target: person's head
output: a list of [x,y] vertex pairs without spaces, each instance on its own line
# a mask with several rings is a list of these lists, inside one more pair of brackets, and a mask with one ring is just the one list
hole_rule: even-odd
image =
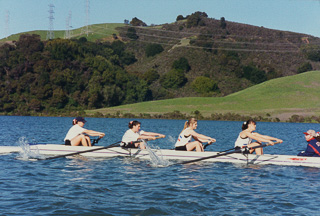
[[82,117],[75,117],[77,118],[73,119],[73,125],[77,124],[81,123],[79,124],[83,123],[82,126],[86,123],[86,120]]
[[135,132],[138,132],[140,129],[141,123],[139,121],[133,120],[135,121],[130,121],[128,127],[129,125],[129,129],[131,129]]
[[304,132],[305,138],[307,141],[308,141],[316,137],[317,137],[317,133],[313,130],[309,129],[311,130],[309,130],[306,132]]
[[250,119],[248,120],[242,124],[242,130],[244,130],[248,129],[248,128],[256,125],[256,122],[254,120]]
[[192,127],[190,128],[196,129],[197,125],[197,120],[194,118],[190,118],[189,120],[185,122],[184,129],[188,128],[186,127]]

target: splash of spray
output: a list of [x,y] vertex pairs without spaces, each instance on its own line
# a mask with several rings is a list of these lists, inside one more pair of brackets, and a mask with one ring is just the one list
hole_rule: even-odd
[[157,155],[149,146],[145,140],[143,140],[143,142],[149,154],[151,163],[152,163],[152,166],[157,167],[165,167],[171,165],[171,164],[168,160],[164,159],[160,149],[159,148],[157,152],[160,152],[160,155]]
[[21,148],[21,150],[19,153],[19,157],[16,158],[21,160],[38,159],[44,159],[44,156],[40,154],[38,149],[37,148],[33,148],[31,151],[30,145],[34,145],[37,143],[34,138],[33,140],[32,138],[32,142],[29,142],[26,137],[20,137],[18,143]]

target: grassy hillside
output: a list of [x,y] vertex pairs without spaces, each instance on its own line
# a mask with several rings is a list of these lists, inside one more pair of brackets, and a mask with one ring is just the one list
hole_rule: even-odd
[[[117,23],[106,23],[102,24],[98,24],[90,25],[88,28],[88,33],[89,31],[88,38],[86,34],[85,28],[72,29],[71,33],[71,37],[74,38],[86,37],[89,41],[93,41],[100,40],[108,39],[112,37],[112,34],[118,34],[118,32],[116,28],[125,26],[123,25],[125,24]],[[12,35],[7,38],[4,38],[0,40],[0,42],[11,41],[17,41],[19,38],[21,34],[35,34],[40,35],[42,40],[46,40],[47,35],[47,31],[45,30],[35,30],[37,31],[32,31],[20,33]],[[65,30],[55,30],[54,33],[55,38],[64,38],[65,36]]]
[[[46,97],[39,94],[37,99],[30,102],[35,97],[32,93],[23,103],[27,104],[29,110],[42,110],[45,104],[48,109],[52,107],[42,101],[43,97],[52,99],[61,112],[98,108],[142,101],[153,100],[149,102],[89,111],[90,113],[99,112],[105,114],[109,113],[156,114],[170,113],[176,110],[189,116],[196,111],[207,117],[219,113],[227,115],[231,113],[254,116],[265,116],[285,120],[295,114],[302,115],[318,115],[318,96],[311,97],[317,90],[317,82],[311,83],[311,79],[320,81],[317,72],[307,73],[303,72],[320,70],[320,38],[298,33],[269,29],[261,27],[209,18],[204,13],[196,12],[181,20],[157,26],[148,26],[117,24],[96,24],[88,27],[88,36],[85,28],[73,29],[70,37],[77,38],[85,37],[89,40],[53,40],[49,42],[25,39],[37,36],[25,35],[19,39],[20,34],[14,35],[7,39],[0,40],[0,44],[8,42],[0,51],[0,55],[5,61],[0,68],[0,79],[3,87],[2,95],[7,95],[1,102],[5,112],[25,113],[25,106],[17,106],[25,95],[21,94],[21,83],[25,85],[27,78],[37,87],[39,82],[33,77],[45,71],[43,77],[52,76],[46,80],[50,91]],[[83,85],[76,85],[73,89],[61,84],[69,72],[76,71],[89,78],[85,78]],[[109,62],[118,66],[129,76],[138,81],[133,85],[125,84],[133,79],[125,79],[118,73],[113,77],[116,82],[109,82]],[[46,40],[47,31],[33,31],[25,33],[41,35],[41,40]],[[65,31],[55,31],[55,37],[64,38]],[[61,106],[54,100],[55,96],[63,102]],[[17,77],[27,76],[21,82]],[[79,87],[81,92],[72,92]],[[43,51],[39,44],[46,46]],[[59,60],[61,64],[51,63]],[[15,112],[19,108],[22,112]],[[93,61],[91,57],[98,58]]]
[[[127,25],[120,23],[108,23],[91,25],[87,28],[89,32],[88,37],[84,27],[72,30],[72,38],[86,37],[91,42],[115,41],[119,40],[125,42],[126,51],[133,53],[137,61],[124,66],[127,72],[143,79],[147,79],[150,71],[157,74],[159,78],[148,82],[154,100],[159,100],[172,98],[191,97],[225,96],[242,90],[267,80],[279,77],[294,75],[302,71],[320,70],[320,53],[313,53],[319,43],[320,39],[309,35],[270,29],[261,27],[227,21],[225,29],[221,27],[221,21],[213,18],[201,17],[201,24],[189,25],[189,19],[182,20],[157,26],[146,26],[146,27]],[[182,58],[186,59],[190,69],[183,74],[186,81],[177,88],[169,85],[165,85],[160,80],[168,80],[167,76],[173,68],[173,64]],[[208,89],[201,92],[194,88],[191,84],[199,77],[207,77],[217,84],[216,90]],[[153,56],[147,56],[146,51],[148,46],[155,44],[162,45],[163,51]],[[46,39],[47,31],[32,31],[27,33],[40,35],[42,40]],[[18,40],[20,33],[1,40],[0,45],[5,41]],[[55,31],[55,37],[64,38],[65,31]],[[133,38],[131,32],[135,32]],[[314,59],[309,58],[315,55]],[[307,64],[308,68],[304,69]]]
[[87,111],[87,113],[92,113],[99,112],[103,114],[111,113],[112,114],[118,111],[122,113],[131,113],[137,115],[141,113],[157,114],[171,112],[177,110],[188,115],[197,110],[201,112],[204,116],[209,116],[214,113],[237,113],[243,115],[248,115],[253,116],[270,114],[271,117],[285,120],[295,114],[302,115],[320,115],[320,71],[313,71],[291,76],[271,80],[230,95],[223,97],[216,98],[208,97],[189,97],[147,102],[101,109]]

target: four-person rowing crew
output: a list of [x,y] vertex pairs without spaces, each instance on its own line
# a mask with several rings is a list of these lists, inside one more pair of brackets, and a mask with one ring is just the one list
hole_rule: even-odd
[[[255,152],[258,156],[263,154],[263,148],[258,147],[264,142],[274,146],[275,141],[277,143],[282,143],[283,141],[277,138],[265,135],[262,135],[254,131],[256,130],[256,122],[252,120],[248,120],[242,124],[242,130],[235,142],[235,148],[248,149],[251,154]],[[191,120],[186,121],[184,127],[175,144],[175,150],[182,151],[192,151],[203,152],[206,146],[216,142],[214,138],[195,132],[197,128],[198,124],[197,120],[194,118],[189,119]],[[142,140],[154,140],[160,138],[165,138],[164,134],[153,132],[148,132],[141,130],[141,123],[138,121],[129,121],[129,129],[124,134],[122,138],[123,147],[130,148],[137,148],[144,149],[146,148]],[[91,146],[90,136],[99,136],[99,139],[105,136],[105,133],[104,133],[83,128],[86,121],[83,117],[78,117],[73,120],[73,125],[69,130],[65,138],[65,145],[69,145],[76,146],[80,145],[87,146]],[[320,156],[320,132],[317,133],[313,130],[309,130],[304,133],[308,144],[306,151],[299,153],[298,156]],[[204,143],[208,143],[205,146]]]

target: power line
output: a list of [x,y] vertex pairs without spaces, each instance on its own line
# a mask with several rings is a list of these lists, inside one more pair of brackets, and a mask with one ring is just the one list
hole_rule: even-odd
[[66,19],[66,28],[65,35],[65,39],[70,39],[72,36],[72,31],[69,29],[72,28],[71,19],[72,21],[72,13],[70,10],[68,16]]
[[5,20],[5,36],[7,39],[10,34],[10,30],[9,26],[10,22],[10,13],[7,9],[6,11]]
[[[298,49],[294,49],[290,50],[289,49],[277,50],[257,49],[238,48],[234,48],[216,47],[207,47],[199,46],[188,45],[184,46],[180,46],[178,47],[191,48],[201,49],[210,50],[221,50],[228,51],[247,52],[262,52],[281,53],[298,53],[299,51]],[[159,44],[173,46],[178,45],[176,44],[168,44],[170,43],[157,42],[157,44]],[[142,40],[139,39],[138,42],[149,43],[154,43],[154,42]],[[127,38],[128,40],[135,41],[135,40],[128,38]]]
[[47,39],[46,37],[47,41],[49,39],[54,39],[54,30],[53,26],[54,14],[54,6],[53,4],[49,4],[49,30],[47,32]]
[[[196,32],[192,32],[182,31],[180,30],[176,31],[164,29],[154,28],[150,27],[134,26],[130,26],[131,28],[135,28],[144,30],[153,31],[163,32],[177,34],[188,34],[192,35],[196,34],[200,34],[204,36],[212,36],[213,34],[208,34]],[[245,35],[223,34],[214,34],[216,36],[224,37],[226,36],[231,37],[254,38],[258,38],[261,36],[253,35],[249,35],[246,33]],[[301,36],[296,35],[299,33],[295,33],[284,31],[269,29],[272,31],[276,31],[279,33],[285,34],[284,35],[285,37],[296,38],[300,38]],[[304,37],[315,37],[310,35],[304,34],[300,34]],[[260,27],[255,27],[258,28]],[[243,25],[245,25],[244,23]]]
[[[268,49],[264,48],[262,49],[243,47],[244,48],[239,47],[235,48],[236,47],[211,47],[195,46],[191,45],[179,46],[178,43],[172,43],[160,41],[160,42],[151,41],[144,39],[139,38],[141,39],[136,40],[138,41],[146,43],[156,43],[164,45],[173,46],[185,47],[190,48],[198,48],[210,50],[218,50],[239,51],[244,51],[248,52],[252,51],[257,52],[261,51],[262,52],[278,52],[282,53],[287,52],[299,52],[299,48],[298,45],[294,44],[287,43],[285,44],[279,44],[260,42],[243,42],[227,41],[223,41],[213,40],[211,41],[215,44],[225,44],[235,46],[246,46],[250,45],[259,46],[271,46],[272,49]],[[142,35],[158,39],[168,39],[181,41],[182,38],[171,37],[155,35],[151,35],[139,33],[139,35]],[[97,34],[104,35],[108,35],[108,34],[101,32],[94,32]],[[112,30],[112,29],[105,27],[98,27],[101,29]],[[133,41],[135,41],[127,37],[124,38]],[[203,42],[206,40],[199,40],[200,42],[203,41]],[[274,49],[274,48],[278,48],[279,49]]]
[[89,30],[89,20],[90,8],[90,4],[89,0],[86,0],[86,7],[85,12],[86,14],[85,25],[82,29],[82,34],[86,34],[88,38]]
[[[207,38],[206,40],[197,39],[198,42],[211,42],[220,44],[241,45],[246,45],[244,46],[252,45],[273,46],[285,48],[291,48],[293,47],[298,48],[301,43],[296,43],[288,41],[281,42],[277,41],[276,43],[271,43],[260,41],[258,41],[262,39],[257,37],[256,41],[230,41],[238,37],[238,35],[233,35],[233,37],[228,36],[223,39],[224,40],[215,39],[214,37],[218,35],[210,34],[204,34]],[[152,34],[147,34],[139,32],[138,35],[142,35],[143,36],[157,38],[162,39],[181,40],[184,38],[189,39],[185,37],[180,37],[176,34],[173,35],[175,36],[164,36]],[[188,33],[189,37],[194,36],[199,36],[199,34],[200,33],[191,33],[193,34]],[[109,30],[114,30],[106,27],[97,27],[97,28]],[[254,38],[251,36],[247,36],[251,39]],[[313,43],[308,42],[311,44],[319,44],[317,43]],[[144,30],[151,30],[146,28],[145,28]],[[168,31],[171,32],[175,32],[173,31]],[[301,39],[301,37],[298,38]],[[153,30],[152,28],[151,31]]]

